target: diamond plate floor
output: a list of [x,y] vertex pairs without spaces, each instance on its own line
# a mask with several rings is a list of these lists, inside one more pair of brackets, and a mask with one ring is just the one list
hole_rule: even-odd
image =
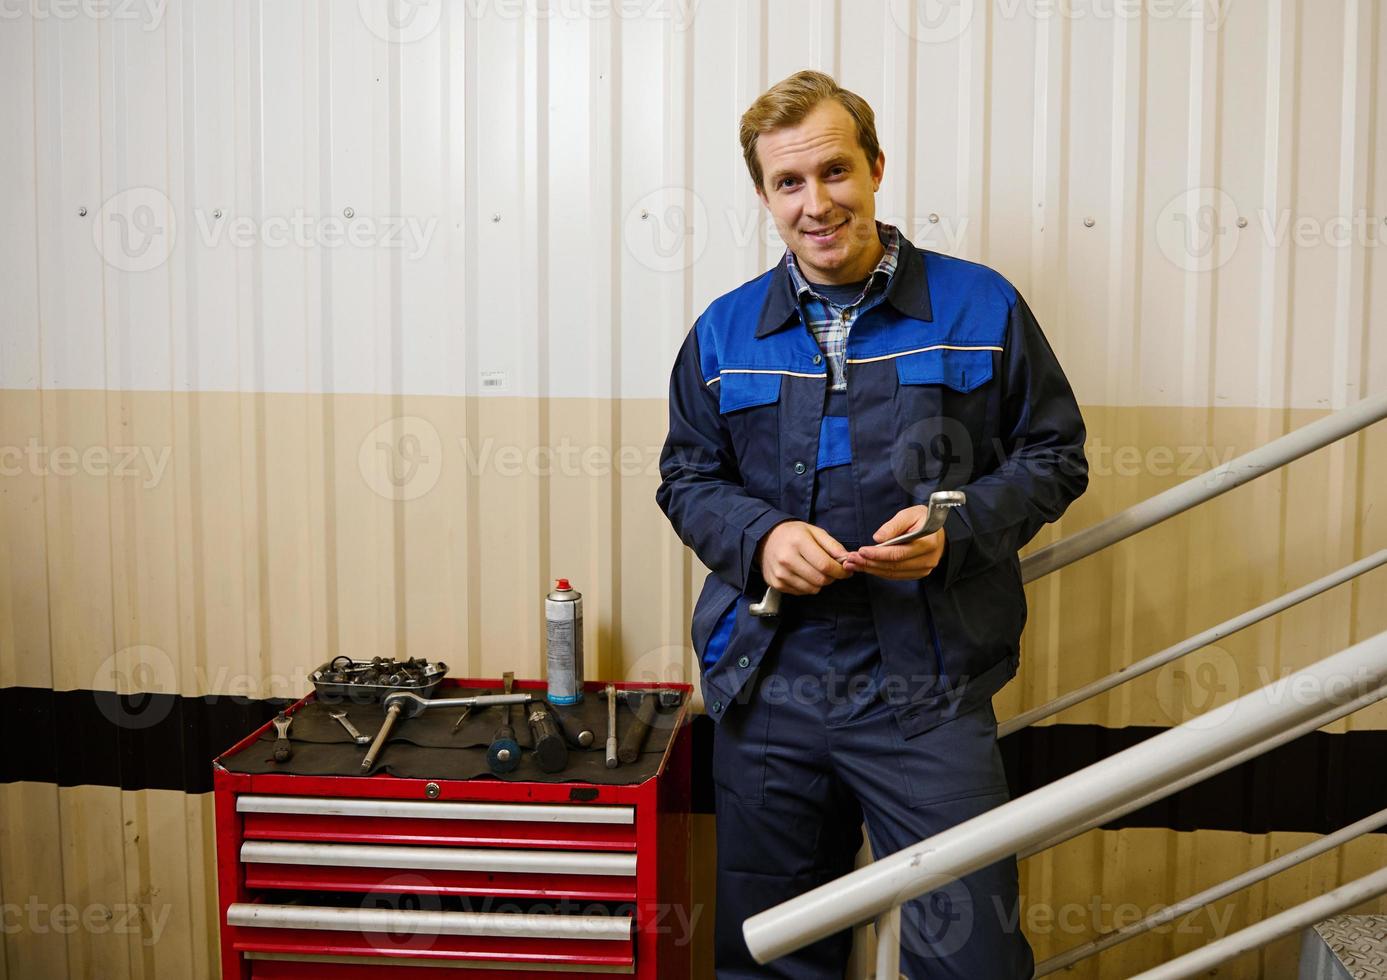
[[1385,980],[1387,976],[1387,915],[1342,915],[1324,921],[1304,932],[1299,974],[1300,980]]

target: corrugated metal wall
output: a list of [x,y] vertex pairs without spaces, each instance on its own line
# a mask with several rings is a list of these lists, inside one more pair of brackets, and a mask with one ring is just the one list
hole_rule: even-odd
[[[1387,102],[1382,93],[1387,30],[1380,2],[920,0],[426,0],[415,5],[121,0],[104,5],[33,0],[0,10],[0,467],[0,688],[299,696],[307,670],[334,653],[443,656],[459,675],[541,670],[541,594],[552,575],[572,576],[586,595],[592,674],[688,678],[687,617],[702,574],[653,506],[667,369],[683,333],[708,300],[764,270],[782,250],[754,197],[736,142],[737,116],[766,85],[803,66],[827,69],[874,104],[888,166],[877,209],[918,243],[997,266],[1027,296],[1070,374],[1090,422],[1093,488],[1063,521],[1068,532],[1387,384]],[[1004,717],[1387,544],[1387,436],[1378,430],[1345,442],[1034,586],[1023,676],[997,699]],[[207,798],[197,794],[23,781],[0,785],[1,978],[202,976],[212,972],[216,921]],[[1076,943],[1122,904],[1171,900],[1298,843],[1306,835],[1148,829],[1094,833],[1024,866],[1030,932],[1041,956]],[[1168,724],[1387,626],[1381,571],[1059,719],[1112,726]],[[1234,929],[1387,859],[1378,836],[1222,905]],[[1209,939],[1209,923],[1131,943],[1080,975],[1114,976]],[[1293,942],[1230,968],[1231,976],[1292,976]],[[697,819],[699,901],[710,902],[711,817]],[[51,911],[65,902],[98,917],[66,930]],[[1381,707],[1337,727],[1387,729]]]

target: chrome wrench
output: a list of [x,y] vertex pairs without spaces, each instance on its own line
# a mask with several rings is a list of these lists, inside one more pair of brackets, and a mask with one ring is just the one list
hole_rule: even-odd
[[351,737],[356,744],[361,745],[369,744],[372,737],[361,734],[351,721],[345,711],[339,710],[329,711],[330,717],[338,721]]
[[[950,510],[966,503],[966,494],[961,491],[937,491],[931,494],[925,519],[920,527],[888,540],[871,546],[884,547],[909,543],[934,532],[943,526]],[[781,602],[781,591],[770,585],[760,601],[749,606],[750,613],[757,617],[774,617],[779,615]]]

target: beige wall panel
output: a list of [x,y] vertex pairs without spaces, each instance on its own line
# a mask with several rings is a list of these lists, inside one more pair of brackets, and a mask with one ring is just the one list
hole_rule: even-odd
[[[113,474],[106,482],[109,493],[112,602],[116,611],[111,625],[119,670],[142,670],[156,678],[161,690],[172,694],[179,689],[178,678],[196,675],[196,661],[180,658],[177,540],[184,527],[176,507],[172,407],[175,398],[170,394],[110,392],[107,397],[107,439],[112,459]],[[108,686],[95,674],[78,678],[72,687],[94,689]]]
[[53,683],[49,610],[45,508],[45,481],[42,468],[30,462],[27,452],[30,438],[40,445],[42,394],[36,391],[0,391],[0,445],[9,450],[4,462],[5,472],[0,478],[0,542],[4,542],[0,554],[0,686],[51,687]]
[[46,531],[52,644],[53,685],[60,689],[90,687],[99,669],[114,654],[111,564],[110,488],[107,477],[76,471],[68,476],[65,462],[51,458],[53,450],[80,452],[90,446],[108,445],[106,392],[97,391],[44,393],[41,429],[35,433],[41,446],[50,447],[49,473],[44,482]]
[[698,918],[694,928],[692,959],[694,977],[711,977],[713,970],[713,943],[715,922],[716,866],[716,840],[715,817],[709,814],[693,816],[690,822],[690,838],[689,847],[692,889],[692,904]]
[[251,633],[247,615],[249,572],[259,551],[257,527],[242,520],[244,498],[241,402],[251,397],[233,393],[209,393],[198,398],[176,397],[174,402],[175,461],[170,465],[178,490],[178,595],[180,628],[177,661],[185,672],[191,665],[197,673],[181,673],[177,689],[186,696],[196,696],[210,690],[268,696],[268,685],[256,657],[258,633]]
[[318,521],[323,522],[326,553],[323,557],[326,595],[325,649],[304,652],[300,660],[315,666],[335,654],[366,660],[395,645],[396,608],[394,601],[396,567],[394,556],[393,495],[408,493],[416,472],[412,467],[439,466],[438,451],[426,446],[420,450],[436,457],[428,463],[414,457],[400,465],[395,452],[402,438],[427,436],[427,429],[415,434],[412,423],[390,424],[400,414],[389,396],[329,396],[324,411],[325,430],[323,434],[326,496]]
[[[5,902],[8,921],[3,942],[3,959],[11,976],[17,978],[57,978],[69,976],[70,958],[66,935],[53,930],[48,910],[64,901],[64,825],[60,817],[59,788],[52,784],[10,783],[0,785],[0,894]],[[16,933],[8,932],[18,923],[21,927]],[[22,916],[22,925],[15,917]],[[19,906],[14,913],[8,909]]]
[[[55,608],[52,647],[38,656],[71,685],[207,693],[302,694],[305,672],[335,649],[361,656],[396,651],[445,657],[456,675],[542,671],[542,595],[552,575],[569,574],[585,595],[589,675],[695,680],[687,619],[704,571],[679,543],[653,500],[666,409],[661,401],[153,393],[110,396],[130,425],[106,426],[106,392],[44,392],[46,417],[76,446],[169,442],[173,449],[160,481],[54,474],[33,481],[49,509],[44,526],[69,544],[46,555]],[[1374,489],[1387,454],[1387,432],[1380,425],[1338,451],[1323,451],[1029,587],[1032,605],[1022,677],[997,699],[1002,717],[1152,652],[1384,545]],[[7,968],[147,976],[211,962],[216,944],[209,798],[83,787],[43,804],[49,786],[5,788],[6,827],[29,828],[23,847],[6,844],[0,864],[4,901],[32,892],[68,902],[154,901],[183,889],[158,944],[108,935],[7,939]],[[1243,835],[1149,831],[1091,834],[1024,865],[1026,905],[1048,909],[1049,919],[1025,918],[1041,958],[1080,942],[1122,902],[1142,908],[1189,893],[1262,860],[1263,841]],[[1057,719],[1067,723],[1169,725],[1387,626],[1379,572]],[[1094,440],[1092,488],[1063,521],[1070,534],[1199,470],[1317,415],[1240,409],[1125,409],[1097,406],[1085,409]],[[1381,861],[1376,837],[1341,862],[1234,897],[1230,929],[1254,921]],[[1076,978],[1118,975],[1197,944],[1197,932],[1146,936],[1074,971]],[[696,957],[711,955],[713,820],[694,821],[695,900],[702,908]],[[7,444],[46,437],[34,393],[7,391],[0,395]],[[11,635],[43,636],[46,620],[10,577]],[[1288,944],[1234,966],[1229,976],[1285,975]],[[21,531],[37,520],[33,499],[0,495],[0,521]],[[1353,719],[1353,728],[1382,728],[1381,708]],[[1067,905],[1076,909],[1068,932],[1054,916]],[[405,436],[428,436],[426,459]],[[101,672],[117,635],[124,651]],[[379,482],[387,461],[397,482]]]
[[132,971],[129,924],[117,929],[121,918],[115,907],[125,901],[127,880],[124,860],[124,815],[121,790],[109,787],[79,786],[59,790],[59,818],[62,828],[63,903],[76,907],[79,915],[112,910],[111,929],[79,928],[66,935],[70,976],[108,980],[133,980]]

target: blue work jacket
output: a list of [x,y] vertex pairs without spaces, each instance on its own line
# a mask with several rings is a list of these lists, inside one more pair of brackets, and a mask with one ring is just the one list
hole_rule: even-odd
[[906,737],[921,733],[993,695],[1016,673],[1026,609],[1017,552],[1045,523],[1056,520],[1087,485],[1084,424],[1070,386],[1024,299],[1001,275],[985,266],[917,248],[905,239],[883,301],[859,314],[846,348],[847,415],[825,416],[829,382],[824,358],[805,324],[784,262],[711,303],[689,332],[673,367],[669,399],[670,429],[661,457],[657,501],[680,537],[710,570],[692,616],[692,640],[701,665],[705,708],[716,721],[744,695],[782,620],[753,618],[747,609],[767,588],[753,557],[769,529],[786,520],[810,520],[816,475],[825,466],[852,464],[860,543],[903,507],[926,502],[933,491],[963,489],[968,502],[948,516],[942,564],[920,581],[893,581],[865,575],[883,663],[881,696],[892,705]]

